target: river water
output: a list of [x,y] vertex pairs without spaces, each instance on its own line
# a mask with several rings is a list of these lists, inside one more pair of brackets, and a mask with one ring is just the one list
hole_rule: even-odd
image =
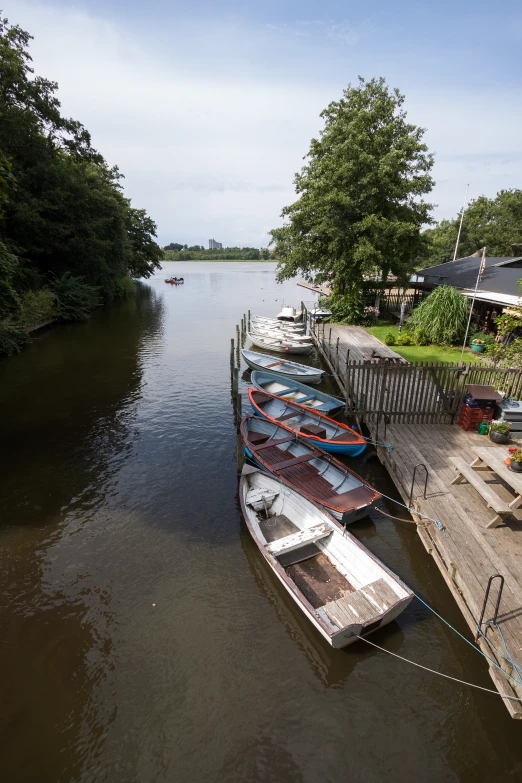
[[[229,370],[230,339],[243,311],[273,314],[283,305],[311,297],[292,282],[277,286],[272,263],[187,263],[167,265],[168,272],[185,275],[185,286],[166,286],[163,271],[137,287],[137,296],[97,311],[89,322],[50,329],[20,356],[0,362],[0,408],[2,412],[0,525],[0,779],[8,783],[108,782],[112,783],[245,782],[501,781],[522,779],[521,726],[510,719],[499,697],[471,690],[426,673],[361,643],[339,651],[332,650],[300,613],[263,562],[245,528],[238,503],[234,429]],[[374,642],[425,665],[490,688],[484,660],[415,600],[396,622],[372,635]],[[369,548],[461,631],[469,635],[443,580],[412,529],[376,514],[351,528]],[[378,462],[365,456],[351,463],[388,495],[395,490]]]

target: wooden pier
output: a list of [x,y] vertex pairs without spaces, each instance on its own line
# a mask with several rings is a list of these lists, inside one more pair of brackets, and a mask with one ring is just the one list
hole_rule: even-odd
[[[369,429],[372,439],[393,443],[392,451],[377,446],[377,455],[389,472],[405,504],[411,506],[418,533],[427,551],[434,559],[475,638],[480,619],[489,578],[498,573],[505,578],[496,624],[482,625],[482,631],[489,641],[479,635],[477,645],[509,675],[513,675],[513,663],[522,669],[522,509],[513,509],[496,528],[488,527],[494,514],[478,491],[468,482],[452,483],[458,474],[452,460],[460,460],[469,466],[476,456],[474,449],[489,447],[505,454],[506,450],[474,432],[466,432],[454,423],[467,383],[492,383],[510,393],[520,395],[522,375],[519,371],[496,372],[461,366],[411,365],[359,326],[326,325],[312,329],[317,346],[346,398],[347,410]],[[522,687],[486,661],[492,679],[512,717],[522,719],[522,704],[512,697],[522,698]],[[515,502],[513,489],[492,472],[480,473],[502,506]],[[498,578],[492,586],[483,621],[493,618],[498,594]],[[397,516],[402,517],[408,512],[397,510]],[[388,411],[382,409],[388,400]]]

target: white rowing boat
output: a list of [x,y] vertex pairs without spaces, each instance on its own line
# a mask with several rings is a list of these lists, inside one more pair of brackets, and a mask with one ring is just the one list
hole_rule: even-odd
[[273,477],[257,469],[245,467],[240,482],[240,498],[243,514],[250,533],[263,556],[292,598],[314,626],[334,648],[344,647],[394,620],[412,600],[413,594],[395,575],[325,511],[290,487],[288,482]]
[[271,337],[254,334],[247,332],[247,337],[256,347],[263,348],[280,353],[309,354],[313,349],[313,343],[306,343],[302,344],[289,338],[282,337],[278,338]]
[[316,384],[320,382],[325,373],[320,368],[308,366],[274,356],[244,349],[241,352],[244,359],[248,366],[254,370],[266,370],[291,380],[299,381]]

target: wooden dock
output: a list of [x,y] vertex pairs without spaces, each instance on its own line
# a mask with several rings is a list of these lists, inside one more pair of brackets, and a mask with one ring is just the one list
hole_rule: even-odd
[[[347,407],[370,431],[372,439],[393,443],[393,450],[377,447],[378,457],[388,470],[405,504],[409,506],[413,478],[416,471],[411,503],[418,533],[427,551],[433,557],[474,636],[477,630],[489,577],[500,573],[505,579],[497,621],[509,651],[505,652],[503,640],[494,624],[482,629],[498,653],[481,637],[476,644],[509,675],[514,671],[507,658],[522,668],[522,509],[514,510],[497,528],[486,528],[494,514],[479,493],[468,483],[451,484],[457,473],[451,459],[459,458],[469,465],[474,458],[473,446],[501,449],[483,436],[462,430],[457,424],[443,423],[453,420],[460,403],[468,370],[461,368],[429,368],[409,365],[404,359],[360,327],[327,324],[314,330],[317,345],[347,400]],[[390,398],[390,386],[394,392],[396,408],[384,419],[363,398],[361,410],[349,400],[354,383],[348,372],[363,374],[363,369],[374,381],[368,385],[368,397],[378,401]],[[492,680],[512,717],[522,719],[522,703],[505,697],[522,697],[522,688],[485,660]],[[503,501],[510,503],[514,498],[513,490],[491,473],[483,474]],[[492,587],[484,620],[492,619],[498,592],[498,584]],[[501,381],[519,388],[520,376],[506,372]],[[452,384],[451,410],[447,406],[441,388]],[[407,381],[390,380],[395,374],[411,376]],[[428,478],[426,498],[424,494],[425,472],[418,465],[425,466]],[[408,512],[398,509],[397,516],[403,517]],[[438,522],[426,520],[419,514],[423,514]],[[487,383],[487,378],[473,382]],[[399,397],[403,407],[396,402]]]

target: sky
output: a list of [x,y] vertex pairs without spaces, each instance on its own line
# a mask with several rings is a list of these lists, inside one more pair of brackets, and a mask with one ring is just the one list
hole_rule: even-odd
[[521,89],[522,4],[516,0],[492,2],[459,0],[424,3],[417,0],[377,0],[371,3],[349,0],[270,0],[251,2],[232,0],[88,0],[3,0],[3,15],[35,36],[30,49],[36,73],[58,82],[63,114],[81,121],[91,133],[94,146],[125,175],[124,190],[136,208],[145,208],[158,225],[158,241],[207,245],[210,237],[228,246],[267,246],[269,230],[282,224],[281,209],[295,200],[293,176],[302,166],[311,141],[322,129],[321,111],[360,75],[367,79],[381,76],[404,94],[409,121],[426,128],[425,141],[437,157],[433,172],[436,185],[428,200],[436,204],[434,218],[454,217],[462,207],[468,182],[470,198],[495,195],[501,188],[522,187],[522,112]]

